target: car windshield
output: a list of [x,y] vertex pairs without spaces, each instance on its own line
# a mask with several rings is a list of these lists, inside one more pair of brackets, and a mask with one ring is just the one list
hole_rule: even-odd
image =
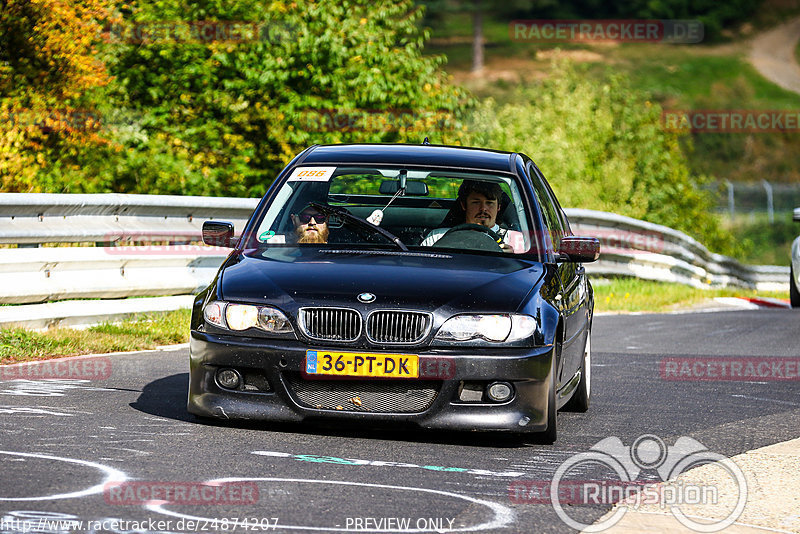
[[407,251],[451,251],[511,255],[528,254],[539,249],[533,240],[537,232],[531,231],[532,222],[515,177],[511,175],[431,169],[302,166],[294,169],[268,206],[249,245],[255,247],[321,245],[340,248],[386,248]]

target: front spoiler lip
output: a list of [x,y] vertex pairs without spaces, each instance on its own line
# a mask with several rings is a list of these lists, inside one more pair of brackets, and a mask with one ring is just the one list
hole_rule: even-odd
[[[425,411],[414,413],[373,413],[310,408],[299,404],[283,377],[285,372],[302,372],[306,352],[311,346],[292,340],[239,339],[192,331],[190,345],[190,375],[188,409],[192,414],[227,419],[249,419],[291,422],[312,421],[316,420],[402,423],[432,429],[534,432],[546,430],[546,409],[550,364],[553,354],[552,347],[508,349],[505,354],[489,355],[479,354],[483,349],[473,349],[474,353],[455,355],[452,349],[428,349],[414,352],[422,357],[451,358],[455,363],[452,375],[442,379],[438,395]],[[515,396],[511,401],[501,404],[476,404],[455,402],[460,380],[489,380],[501,379],[514,382]],[[215,383],[214,374],[217,368],[223,366],[256,368],[264,371],[273,389],[269,392],[246,392],[223,390]]]

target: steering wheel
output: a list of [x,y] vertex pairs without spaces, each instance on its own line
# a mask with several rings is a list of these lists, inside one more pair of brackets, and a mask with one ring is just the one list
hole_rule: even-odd
[[437,247],[458,248],[464,248],[476,250],[496,251],[502,250],[498,242],[501,238],[493,231],[489,228],[478,224],[464,223],[455,226],[449,229],[433,246]]

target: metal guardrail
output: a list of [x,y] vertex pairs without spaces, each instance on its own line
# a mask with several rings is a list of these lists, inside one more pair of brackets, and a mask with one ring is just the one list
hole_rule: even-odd
[[187,240],[200,238],[203,220],[220,219],[234,222],[238,228],[242,227],[254,210],[260,199],[159,195],[115,194],[46,194],[2,193],[0,197],[0,244],[81,243],[111,243],[131,239],[135,241],[160,241],[166,236],[185,236]]
[[697,241],[684,233],[664,226],[610,213],[579,209],[565,209],[575,233],[598,236],[602,241],[600,261],[586,265],[587,273],[602,276],[632,276],[651,280],[681,283],[701,288],[735,286],[766,290],[788,291],[789,267],[745,265],[729,257],[713,253]]
[[[0,271],[4,281],[0,296],[0,303],[9,304],[44,302],[66,299],[190,294],[197,291],[210,282],[228,250],[194,245],[68,247],[0,248]],[[57,243],[116,243],[152,241],[200,240],[202,221],[209,219],[233,221],[238,234],[258,203],[257,199],[106,194],[96,195],[40,194],[6,194],[0,194],[0,243],[28,246]],[[587,272],[597,276],[627,275],[654,280],[678,282],[698,287],[740,286],[761,289],[788,289],[789,267],[743,265],[733,259],[712,253],[694,239],[673,229],[614,214],[580,209],[566,209],[576,234],[597,235],[603,243],[600,261],[587,265]]]

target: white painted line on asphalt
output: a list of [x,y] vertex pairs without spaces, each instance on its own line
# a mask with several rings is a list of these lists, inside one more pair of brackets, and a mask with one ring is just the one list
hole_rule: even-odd
[[127,475],[123,472],[114,468],[97,463],[84,460],[41,454],[4,451],[0,451],[1,454],[26,458],[35,458],[77,464],[97,469],[105,473],[106,477],[101,483],[83,490],[73,492],[37,497],[0,497],[0,501],[46,501],[60,499],[73,499],[102,493],[106,484],[117,483],[121,483],[128,479]]
[[[516,518],[516,514],[510,507],[497,503],[447,491],[416,487],[411,487],[344,481],[318,480],[287,478],[232,477],[207,481],[206,484],[215,484],[250,481],[263,482],[282,482],[306,484],[316,484],[349,486],[359,488],[374,488],[425,493],[459,499],[488,508],[494,513],[494,517],[489,521],[480,524],[458,528],[448,528],[446,532],[470,532],[486,530],[492,531],[508,527],[513,524]],[[215,519],[188,515],[163,509],[163,501],[157,501],[144,507],[148,510],[168,516],[195,521],[202,521],[212,525]],[[354,528],[330,527],[320,527],[278,524],[269,526],[275,529],[301,530],[331,532],[352,532]],[[407,528],[403,529],[364,529],[359,528],[358,532],[398,532],[411,533],[434,532],[434,529]]]

